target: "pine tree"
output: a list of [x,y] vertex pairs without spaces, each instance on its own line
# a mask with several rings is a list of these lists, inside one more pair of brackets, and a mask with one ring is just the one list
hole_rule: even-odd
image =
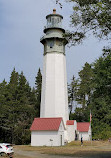
[[78,79],[77,81],[74,76],[73,76],[72,80],[68,87],[68,99],[70,111],[71,114],[73,107],[75,109],[77,105],[76,98],[77,100],[78,83]]
[[92,82],[93,72],[91,66],[91,65],[86,62],[83,68],[79,73],[79,78],[80,76],[79,80],[79,84],[78,87],[79,85],[78,91],[78,95],[77,93],[78,97],[78,103],[80,103],[84,109],[86,105],[87,106],[90,102],[90,98],[92,90]]
[[8,142],[18,144],[26,144],[30,143],[30,129],[29,131],[33,118],[34,120],[35,115],[35,111],[34,108],[35,104],[34,100],[32,102],[32,95],[34,99],[35,93],[32,93],[31,88],[24,75],[23,76],[23,71],[19,76],[18,72],[15,71],[15,67],[11,74],[10,81],[8,84],[5,81],[5,80],[1,83],[0,84],[0,119],[1,117],[0,124],[0,131],[2,134],[0,137],[0,141],[4,142]]
[[7,120],[9,121],[9,125],[8,125],[10,129],[10,134],[11,138],[10,139],[11,143],[14,143],[14,129],[16,125],[17,115],[15,111],[16,111],[16,107],[18,104],[17,98],[18,92],[17,87],[18,89],[18,84],[19,76],[18,72],[15,71],[15,68],[14,68],[11,74],[10,81],[7,87],[8,92],[7,99],[7,109],[9,113],[8,116]]
[[[27,142],[30,142],[30,129],[29,131],[30,126],[35,114],[34,109],[34,105],[33,105],[30,103],[31,89],[28,82],[27,81],[24,75],[23,76],[23,72],[21,72],[21,74],[19,76],[18,94],[18,100],[19,102],[17,110],[18,111],[18,115],[17,128],[15,128],[15,135],[19,135],[18,136],[19,139],[16,139],[16,144],[23,144]],[[28,138],[27,136],[28,134]]]
[[108,54],[99,58],[94,64],[94,75],[93,79],[94,85],[94,91],[92,95],[91,107],[92,109],[93,117],[92,115],[93,134],[94,138],[105,139],[111,137],[111,53],[108,53]]
[[6,138],[6,134],[9,133],[9,129],[10,130],[7,126],[8,122],[7,124],[7,118],[8,112],[7,111],[7,107],[6,103],[7,103],[6,99],[7,93],[7,81],[6,83],[5,78],[1,84],[0,82],[0,141],[2,141]]
[[40,68],[39,69],[36,77],[35,84],[35,90],[37,102],[35,106],[35,108],[37,112],[37,115],[39,118],[40,114],[40,107],[41,99],[41,95],[42,81],[42,76]]
[[76,119],[76,120],[81,122],[88,121],[89,121],[89,114],[90,110],[88,105],[90,104],[92,91],[93,91],[92,81],[93,75],[93,71],[90,64],[86,63],[85,64],[83,68],[79,73],[79,77],[75,82],[74,76],[73,78],[73,82],[71,82],[71,87],[75,89],[72,89],[72,92],[74,93],[69,93],[74,97],[71,97],[71,101],[77,100],[76,101],[77,105],[78,104],[75,109],[73,113],[71,114],[70,115],[70,119]]

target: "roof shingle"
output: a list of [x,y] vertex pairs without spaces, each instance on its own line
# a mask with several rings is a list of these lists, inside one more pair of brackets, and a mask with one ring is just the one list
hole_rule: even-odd
[[90,124],[90,122],[78,122],[77,125],[77,130],[80,132],[88,132]]
[[59,118],[35,118],[30,129],[32,131],[57,131],[59,128],[61,121],[62,121],[62,117],[57,117]]

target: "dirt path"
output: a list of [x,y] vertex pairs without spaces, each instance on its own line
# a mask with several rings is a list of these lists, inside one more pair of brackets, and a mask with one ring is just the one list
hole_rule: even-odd
[[[25,151],[16,149],[14,150],[15,154],[14,158],[23,158],[21,157],[26,158],[24,157],[29,158],[71,158],[73,157],[66,156],[52,155],[45,154],[41,154],[39,151]],[[77,158],[79,157],[74,157]]]
[[79,153],[79,156],[68,156],[54,155],[42,154],[38,151],[27,151],[15,149],[14,152],[15,150],[15,154],[14,158],[111,158],[111,152],[97,153],[91,153],[89,154],[85,153],[83,154]]
[[84,142],[84,146],[81,147],[80,144],[80,142],[71,142],[73,143],[63,147],[33,147],[29,145],[20,145],[14,146],[14,154],[13,158],[111,158],[111,143],[110,143],[106,141],[100,141],[98,142],[94,141],[92,145],[90,142]]

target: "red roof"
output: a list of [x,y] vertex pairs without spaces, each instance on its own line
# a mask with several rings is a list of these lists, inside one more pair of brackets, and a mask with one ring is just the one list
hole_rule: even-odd
[[66,125],[74,125],[74,120],[67,120]]
[[31,131],[35,130],[34,131],[38,130],[36,131],[43,131],[43,130],[47,131],[51,130],[49,131],[57,131],[59,128],[60,124],[62,120],[62,118],[60,117],[56,118],[35,118],[30,129]]
[[88,132],[90,124],[90,122],[78,122],[77,125],[77,130],[80,132]]

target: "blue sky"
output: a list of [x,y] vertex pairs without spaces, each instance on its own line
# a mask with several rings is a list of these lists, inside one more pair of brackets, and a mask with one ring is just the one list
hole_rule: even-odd
[[[43,34],[43,29],[46,24],[46,18],[45,20],[46,15],[52,13],[53,8],[57,8],[57,13],[61,14],[64,18],[63,21],[63,25],[66,30],[71,29],[69,28],[70,22],[70,15],[72,12],[72,8],[71,4],[63,3],[63,9],[58,8],[60,6],[55,4],[55,0],[4,0],[0,0],[0,83],[5,78],[9,83],[10,75],[14,67],[19,74],[22,70],[26,78],[29,82],[29,83],[33,88],[35,81],[35,77],[40,66],[42,72],[43,58],[43,46],[40,42],[40,39]],[[90,37],[81,45],[69,48],[66,48],[67,70],[67,76],[69,83],[73,75],[78,76],[78,73],[82,68],[86,62],[93,63],[102,53],[102,49],[104,45],[104,41],[100,42],[92,36],[88,36]]]

